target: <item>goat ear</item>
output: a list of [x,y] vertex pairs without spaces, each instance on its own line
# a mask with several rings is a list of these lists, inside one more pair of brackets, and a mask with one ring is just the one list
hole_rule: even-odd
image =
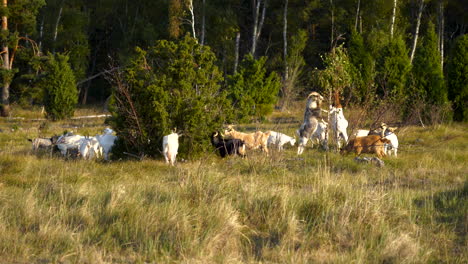
[[399,128],[397,127],[388,127],[387,130],[391,132],[393,132]]

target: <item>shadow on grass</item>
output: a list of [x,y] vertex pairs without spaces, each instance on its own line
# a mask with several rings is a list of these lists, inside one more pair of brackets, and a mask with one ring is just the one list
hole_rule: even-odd
[[428,216],[429,217],[433,217],[437,223],[448,226],[456,235],[457,252],[453,252],[460,255],[463,254],[463,249],[468,242],[467,240],[468,230],[468,181],[465,181],[464,185],[462,188],[454,190],[440,192],[430,196],[419,198],[414,201],[415,205],[423,211],[425,211],[424,208],[429,208],[433,210],[427,210],[434,215]]

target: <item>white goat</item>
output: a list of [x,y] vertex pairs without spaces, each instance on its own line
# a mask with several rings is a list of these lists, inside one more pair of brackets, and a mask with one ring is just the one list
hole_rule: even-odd
[[83,159],[93,159],[94,157],[98,158],[102,156],[103,152],[102,147],[97,138],[95,137],[90,137],[92,138],[87,138],[82,141],[79,150],[81,155]]
[[115,141],[117,138],[117,136],[112,135],[113,131],[113,130],[109,128],[105,128],[107,129],[104,129],[104,134],[102,135],[97,135],[96,138],[102,148],[103,155],[105,160],[108,160],[110,151],[111,151],[115,143]]
[[85,138],[84,136],[76,135],[70,136],[66,136],[66,135],[60,138],[59,138],[56,145],[57,147],[60,151],[63,156],[66,156],[69,151],[74,149],[78,150],[80,145]]
[[167,164],[168,163],[169,163],[173,166],[176,161],[176,157],[178,152],[179,143],[178,141],[179,135],[174,132],[170,134],[163,137],[163,145],[162,143],[163,153]]
[[341,147],[341,140],[343,140],[346,144],[348,141],[348,137],[347,132],[346,130],[348,126],[348,122],[344,116],[343,112],[343,108],[339,107],[335,107],[331,106],[330,109],[330,118],[331,128],[334,133],[335,139],[337,143],[338,148],[340,149]]
[[268,145],[277,145],[279,151],[282,151],[283,149],[283,145],[289,142],[292,145],[290,146],[294,146],[296,141],[296,139],[282,133],[276,132],[271,130],[268,139]]

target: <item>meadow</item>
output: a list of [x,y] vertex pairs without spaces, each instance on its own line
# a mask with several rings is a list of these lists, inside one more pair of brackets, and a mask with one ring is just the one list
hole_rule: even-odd
[[[212,151],[199,159],[179,162],[173,167],[166,165],[162,159],[122,160],[109,162],[97,161],[71,160],[45,152],[33,153],[27,138],[61,133],[66,130],[85,135],[100,133],[105,126],[103,118],[52,122],[28,120],[42,116],[38,111],[16,110],[15,115],[26,119],[0,119],[0,263],[468,263],[468,124],[449,124],[426,127],[410,126],[400,128],[397,132],[400,141],[399,156],[384,158],[385,166],[380,168],[370,164],[355,163],[353,154],[342,156],[332,149],[328,152],[309,146],[301,156],[296,155],[297,147],[286,146],[284,152],[273,151],[268,157],[259,151],[250,152],[246,158],[233,157],[222,159]],[[288,113],[275,113],[264,123],[240,126],[239,130],[272,129],[291,135],[299,127],[302,115],[299,109]],[[75,116],[100,112],[96,109],[80,109]]]

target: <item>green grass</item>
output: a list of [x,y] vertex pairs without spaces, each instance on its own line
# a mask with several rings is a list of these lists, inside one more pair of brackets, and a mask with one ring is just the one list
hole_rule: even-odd
[[[399,157],[385,158],[386,166],[382,168],[353,162],[354,155],[342,156],[336,153],[307,148],[302,156],[296,156],[296,146],[281,153],[274,151],[267,157],[259,152],[250,153],[246,159],[234,157],[222,159],[210,153],[201,159],[178,163],[175,167],[166,166],[162,159],[146,159],[140,162],[131,160],[111,162],[68,160],[46,153],[34,154],[26,138],[60,133],[66,130],[92,135],[100,132],[104,126],[103,119],[54,122],[1,119],[0,125],[0,202],[0,262],[7,263],[296,263],[467,263],[468,187],[468,124],[457,124],[429,127],[404,127],[398,133],[400,142]],[[299,125],[300,113],[274,113],[267,124],[241,126],[239,130],[272,129],[292,135]]]

